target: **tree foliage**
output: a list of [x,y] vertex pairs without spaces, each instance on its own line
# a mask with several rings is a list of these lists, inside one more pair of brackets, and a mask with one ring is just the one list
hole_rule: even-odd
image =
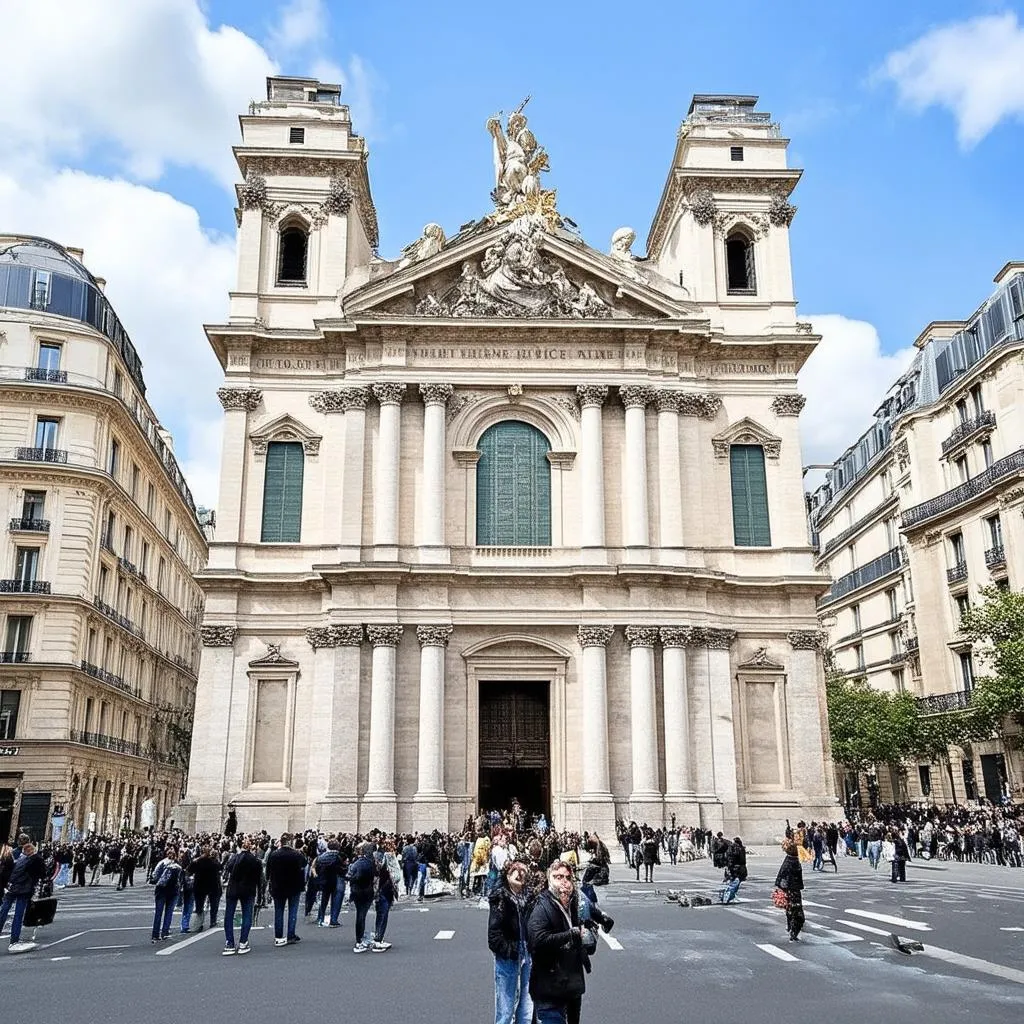
[[979,723],[990,730],[997,729],[1004,717],[1013,716],[1020,722],[1024,719],[1024,593],[992,586],[982,590],[983,603],[970,608],[961,618],[961,631],[976,647],[992,670],[991,674],[978,678],[971,698],[971,708]]

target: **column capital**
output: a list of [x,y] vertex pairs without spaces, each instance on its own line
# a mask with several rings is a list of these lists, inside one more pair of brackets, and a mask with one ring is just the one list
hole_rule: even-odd
[[346,412],[353,410],[360,410],[365,409],[369,399],[369,392],[366,387],[356,386],[347,387],[341,388],[338,393],[342,409]]
[[381,406],[390,405],[400,405],[407,389],[407,385],[403,383],[393,382],[382,382],[373,385],[371,389],[374,396]]
[[681,392],[680,397],[680,412],[685,415],[689,415],[705,419],[714,419],[722,406],[722,400],[719,395],[707,393],[691,393]]
[[682,394],[677,391],[662,389],[658,389],[655,394],[655,402],[658,412],[670,412],[679,413],[680,409]]
[[308,400],[311,408],[320,413],[330,413],[343,412],[345,407],[342,401],[342,397],[340,391],[324,391],[311,393]]
[[827,648],[828,636],[827,632],[816,630],[801,630],[788,632],[787,639],[794,650],[811,650],[823,652]]
[[451,625],[422,625],[416,627],[416,634],[421,647],[432,646],[446,648],[453,630]]
[[580,625],[577,631],[578,641],[582,647],[605,647],[614,633],[614,627],[602,625],[592,626]]
[[208,647],[233,647],[237,631],[236,627],[227,626],[203,625],[201,629],[201,635],[202,645]]
[[366,630],[368,639],[374,647],[390,646],[395,648],[400,641],[404,628],[400,625],[367,625]]
[[606,385],[578,385],[576,390],[581,408],[592,407],[601,407],[607,398],[609,389]]
[[625,637],[632,648],[643,647],[649,647],[653,648],[658,640],[659,630],[654,627],[627,626],[624,631]]
[[728,650],[737,637],[736,631],[717,628],[697,627],[692,630],[688,646],[699,647],[705,647],[712,649]]
[[426,384],[420,384],[418,389],[425,406],[434,405],[446,406],[448,401],[454,393],[454,388],[451,384],[431,383]]
[[224,387],[217,390],[217,396],[225,411],[254,411],[259,405],[262,399],[262,391],[254,388],[234,388]]
[[772,403],[773,412],[778,416],[799,416],[807,401],[806,397],[800,394],[785,394],[776,396]]
[[631,384],[619,386],[618,391],[619,397],[623,405],[627,408],[644,408],[655,398],[655,389],[646,385]]
[[315,649],[345,646],[357,646],[361,644],[363,639],[363,629],[361,625],[351,626],[330,625],[318,627],[310,627],[306,629],[306,640]]
[[670,648],[684,648],[692,645],[691,642],[693,631],[692,627],[681,626],[679,627],[664,627],[659,630],[659,636],[663,647]]

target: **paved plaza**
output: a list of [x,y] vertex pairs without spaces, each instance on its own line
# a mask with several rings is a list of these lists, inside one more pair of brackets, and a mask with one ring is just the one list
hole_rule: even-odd
[[[750,857],[750,876],[735,907],[682,908],[666,900],[667,889],[712,893],[720,873],[706,861],[659,868],[655,885],[638,884],[625,866],[614,865],[612,884],[600,892],[602,904],[617,923],[600,945],[585,997],[583,1020],[600,1021],[710,1019],[720,1022],[801,1019],[814,1012],[829,1020],[923,1019],[935,1024],[962,1020],[966,1010],[977,1022],[1017,1021],[1024,1006],[1024,873],[970,864],[911,862],[906,886],[891,885],[884,864],[877,874],[858,860],[842,859],[839,874],[805,871],[807,924],[801,943],[787,941],[782,913],[771,906],[771,887],[781,856],[764,847]],[[393,909],[388,937],[395,945],[387,954],[353,956],[350,911],[341,930],[320,929],[300,921],[301,945],[278,949],[273,946],[270,913],[263,911],[249,957],[221,958],[222,930],[207,931],[151,946],[152,889],[143,885],[120,894],[110,886],[62,892],[56,923],[38,933],[38,951],[0,959],[0,979],[7,1017],[46,1020],[85,1009],[108,1024],[135,1024],[141,1011],[160,1007],[177,1016],[186,1008],[230,1007],[233,1013],[329,1015],[340,1020],[405,1019],[464,1021],[489,1019],[493,999],[492,958],[486,947],[486,912],[471,901],[444,898],[422,904],[403,900]],[[890,948],[889,932],[924,943],[924,952],[908,956]]]

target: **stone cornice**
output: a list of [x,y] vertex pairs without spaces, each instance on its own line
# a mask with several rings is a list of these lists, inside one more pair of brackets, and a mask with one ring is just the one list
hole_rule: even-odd
[[593,626],[586,626],[580,625],[577,630],[577,637],[581,647],[605,647],[614,634],[614,627],[601,625]]

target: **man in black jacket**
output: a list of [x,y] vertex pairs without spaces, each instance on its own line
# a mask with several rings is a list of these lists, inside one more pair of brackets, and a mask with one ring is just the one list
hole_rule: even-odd
[[535,902],[527,924],[528,947],[533,959],[529,985],[538,1024],[566,1024],[568,1013],[578,1007],[585,990],[583,936],[586,929],[580,922],[577,901],[573,899],[574,885],[572,868],[567,864],[557,859],[547,871],[548,888],[541,892]]
[[[301,849],[303,841],[301,836],[297,837],[293,847],[291,834],[281,835],[280,846],[270,854],[266,864],[270,894],[274,903],[274,917],[275,947],[296,943],[300,940],[296,933],[298,912],[305,885],[306,858]],[[284,917],[286,903],[288,915],[287,935],[284,928]]]
[[[261,883],[263,867],[262,863],[251,851],[251,840],[247,836],[242,838],[240,850],[232,856],[225,869],[228,880],[224,915],[225,947],[222,955],[245,954],[250,951],[248,940],[249,932],[252,926],[255,901]],[[235,909],[241,903],[242,920],[239,944],[236,951],[234,940],[233,921]]]
[[0,932],[2,929],[13,906],[14,912],[10,936],[9,953],[27,952],[35,947],[36,943],[20,941],[23,919],[35,887],[46,873],[45,863],[32,841],[27,841],[22,844],[20,857],[15,861],[0,908]]
[[350,900],[355,908],[355,943],[353,949],[353,953],[363,953],[372,950],[372,943],[365,942],[365,927],[368,911],[373,901],[374,891],[375,864],[373,858],[373,843],[365,842],[359,846],[358,856],[351,864],[348,870],[347,880],[350,887]]

